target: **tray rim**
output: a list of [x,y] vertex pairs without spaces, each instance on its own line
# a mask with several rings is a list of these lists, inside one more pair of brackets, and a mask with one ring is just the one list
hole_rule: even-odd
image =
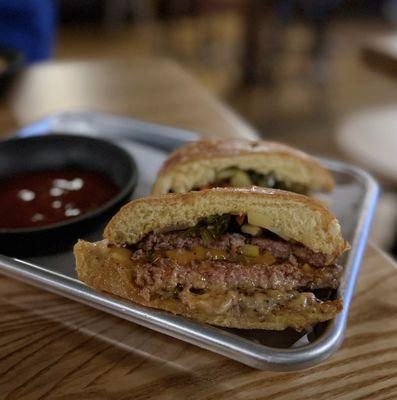
[[[365,195],[360,207],[360,217],[354,231],[354,238],[351,244],[352,247],[346,259],[342,286],[339,292],[344,301],[343,311],[331,322],[322,336],[317,340],[307,345],[297,348],[281,349],[263,345],[214,327],[196,322],[161,311],[148,308],[96,292],[77,280],[23,260],[16,259],[0,255],[0,273],[62,296],[69,298],[127,320],[217,353],[233,359],[255,368],[273,371],[290,371],[304,368],[314,365],[328,357],[338,349],[343,340],[348,315],[356,281],[365,248],[370,226],[375,209],[379,190],[377,183],[371,175],[361,169],[342,162],[319,158],[320,162],[332,171],[348,172],[361,182],[365,188]],[[161,125],[155,125],[158,135],[161,136]],[[131,120],[131,130],[135,120]],[[165,127],[169,133],[170,127]]]

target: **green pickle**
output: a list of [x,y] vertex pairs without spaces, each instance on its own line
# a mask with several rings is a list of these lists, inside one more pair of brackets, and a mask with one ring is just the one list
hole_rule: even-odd
[[216,180],[219,181],[229,179],[239,170],[235,167],[231,167],[224,169],[216,173]]
[[236,187],[247,187],[252,186],[252,182],[248,173],[243,171],[237,171],[232,177],[230,181],[231,186]]
[[229,181],[230,186],[235,187],[249,187],[253,185],[262,187],[280,189],[302,194],[308,194],[309,189],[306,185],[296,182],[289,182],[278,180],[273,170],[266,174],[262,174],[252,170],[245,171],[241,170],[236,167],[228,167],[216,173],[216,182],[220,183],[221,182]]

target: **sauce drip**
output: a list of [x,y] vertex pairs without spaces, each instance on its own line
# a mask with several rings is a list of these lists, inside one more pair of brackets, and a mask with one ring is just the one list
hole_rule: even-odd
[[16,175],[0,181],[0,229],[12,229],[38,227],[47,225],[71,219],[91,211],[109,201],[118,191],[116,185],[107,177],[101,174],[85,170],[64,169],[66,170],[44,171]]

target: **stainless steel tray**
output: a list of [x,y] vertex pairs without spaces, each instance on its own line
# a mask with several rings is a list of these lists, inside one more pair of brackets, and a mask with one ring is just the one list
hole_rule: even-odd
[[[324,165],[331,170],[337,183],[336,189],[330,195],[322,196],[341,222],[344,237],[353,245],[351,251],[340,260],[344,270],[339,295],[344,299],[344,309],[333,322],[317,325],[311,332],[299,333],[288,330],[280,332],[252,330],[221,329],[156,310],[137,305],[96,292],[87,287],[76,279],[73,256],[71,252],[26,260],[20,260],[0,255],[0,272],[6,275],[80,302],[125,319],[215,352],[256,368],[277,371],[286,371],[309,367],[325,359],[338,349],[343,339],[349,309],[378,194],[378,187],[374,179],[365,172],[352,166],[335,161],[321,160]],[[158,125],[146,123],[126,118],[87,112],[70,112],[55,115],[40,121],[17,132],[19,136],[56,133],[77,133],[111,138],[126,148],[135,156],[140,172],[139,183],[133,197],[140,197],[146,195],[158,169],[170,150],[188,141],[197,138],[196,134]],[[86,239],[95,240],[100,238],[100,231]]]

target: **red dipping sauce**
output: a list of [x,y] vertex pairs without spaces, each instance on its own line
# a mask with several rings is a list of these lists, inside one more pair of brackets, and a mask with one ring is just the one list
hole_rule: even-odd
[[0,229],[13,229],[39,227],[75,218],[97,208],[107,202],[118,192],[118,188],[107,176],[86,170],[69,169],[63,170],[33,172],[14,176],[0,181]]

